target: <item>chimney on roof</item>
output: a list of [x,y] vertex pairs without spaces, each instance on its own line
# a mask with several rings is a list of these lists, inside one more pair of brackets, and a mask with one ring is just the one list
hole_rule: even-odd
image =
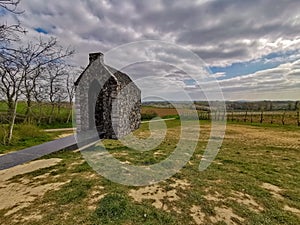
[[103,53],[99,52],[95,53],[90,53],[89,56],[89,62],[91,63],[100,58],[100,60],[103,64]]

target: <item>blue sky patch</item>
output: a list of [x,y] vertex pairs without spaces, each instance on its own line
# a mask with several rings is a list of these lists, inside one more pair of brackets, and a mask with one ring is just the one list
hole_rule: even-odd
[[197,82],[193,79],[186,79],[182,81],[184,82],[184,83],[189,86],[191,85],[195,85],[196,83]]
[[2,8],[0,8],[0,16],[3,16],[7,14],[7,11]]
[[[261,58],[244,62],[234,63],[229,66],[225,67],[220,67],[214,66],[209,68],[214,73],[220,73],[224,72],[226,76],[217,78],[217,79],[221,80],[239,76],[255,73],[255,72],[263,70],[275,68],[281,64],[294,61],[298,59],[293,56],[300,52],[299,48],[297,50],[282,52],[276,52],[266,55]],[[297,58],[299,59],[300,57]]]
[[48,34],[48,30],[47,32],[45,29],[38,27],[40,28],[35,28],[33,29],[39,33]]

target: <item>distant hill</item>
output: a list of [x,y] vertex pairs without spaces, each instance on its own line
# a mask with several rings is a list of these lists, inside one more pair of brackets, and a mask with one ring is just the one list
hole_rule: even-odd
[[[300,101],[271,101],[267,100],[263,101],[248,101],[242,100],[244,101],[226,101],[226,109],[229,111],[281,111],[286,110],[290,111],[299,110],[300,108]],[[145,106],[151,107],[168,108],[174,108],[174,105],[178,106],[181,108],[189,108],[191,104],[190,102],[178,101],[169,102],[159,101],[150,101],[146,102],[143,102],[142,105]],[[209,111],[209,103],[206,101],[195,101],[194,103],[196,107],[198,110]]]

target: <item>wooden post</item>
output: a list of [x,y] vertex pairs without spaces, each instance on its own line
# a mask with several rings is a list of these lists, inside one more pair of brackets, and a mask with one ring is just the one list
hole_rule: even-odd
[[273,124],[274,114],[272,112],[271,117],[271,124]]
[[285,125],[285,112],[284,110],[282,117],[282,125]]
[[263,123],[263,118],[264,120],[263,115],[263,111],[261,111],[260,118],[260,123]]
[[244,122],[247,122],[247,114],[248,112],[246,110],[244,118]]

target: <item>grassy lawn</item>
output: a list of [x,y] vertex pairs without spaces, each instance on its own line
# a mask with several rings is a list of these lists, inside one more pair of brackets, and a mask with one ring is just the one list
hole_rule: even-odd
[[[166,180],[150,186],[142,187],[131,187],[114,183],[98,174],[92,169],[79,152],[63,151],[44,157],[41,164],[45,165],[55,158],[56,163],[40,169],[28,170],[22,168],[23,173],[10,177],[0,171],[0,194],[11,193],[5,197],[1,197],[0,218],[0,224],[26,224],[30,225],[41,224],[142,224],[250,224],[288,224],[292,225],[300,224],[300,185],[299,181],[300,167],[300,129],[296,127],[288,127],[255,124],[233,123],[228,124],[224,141],[218,156],[209,168],[203,172],[199,172],[198,167],[209,137],[210,125],[207,121],[200,121],[201,133],[195,153],[187,165],[178,173]],[[105,146],[113,156],[123,162],[141,166],[157,163],[169,156],[178,142],[180,133],[180,122],[176,120],[166,121],[168,128],[167,134],[163,142],[155,150],[144,152],[139,152],[122,145],[121,141],[107,140],[92,149]],[[143,138],[149,137],[148,124],[144,124],[135,134]],[[190,131],[198,125],[195,121],[189,121]],[[11,170],[6,172],[12,174]]]
[[2,141],[4,137],[6,130],[5,132],[6,127],[3,126],[5,125],[0,126],[0,154],[4,154],[15,151],[24,149],[33,146],[41,144],[46,142],[51,141],[69,133],[70,134],[72,134],[72,132],[67,133],[63,131],[51,132],[46,132],[41,128],[38,127],[34,125],[26,124],[16,124],[14,130],[14,134],[11,145],[4,145]]
[[[49,103],[45,103],[41,106],[34,102],[32,108],[32,123],[30,124],[24,121],[26,109],[26,103],[22,101],[18,102],[17,109],[17,114],[16,123],[14,127],[12,142],[10,145],[7,145],[8,128],[7,111],[7,105],[4,101],[0,101],[0,154],[4,154],[10,152],[19,150],[53,140],[59,137],[65,132],[53,132],[49,133],[42,130],[45,129],[70,128],[73,126],[72,121],[66,123],[70,110],[69,105],[65,103],[61,106],[59,113],[56,105],[53,115],[53,120],[49,125],[48,120],[51,110],[51,106]],[[40,124],[37,123],[40,117]]]

